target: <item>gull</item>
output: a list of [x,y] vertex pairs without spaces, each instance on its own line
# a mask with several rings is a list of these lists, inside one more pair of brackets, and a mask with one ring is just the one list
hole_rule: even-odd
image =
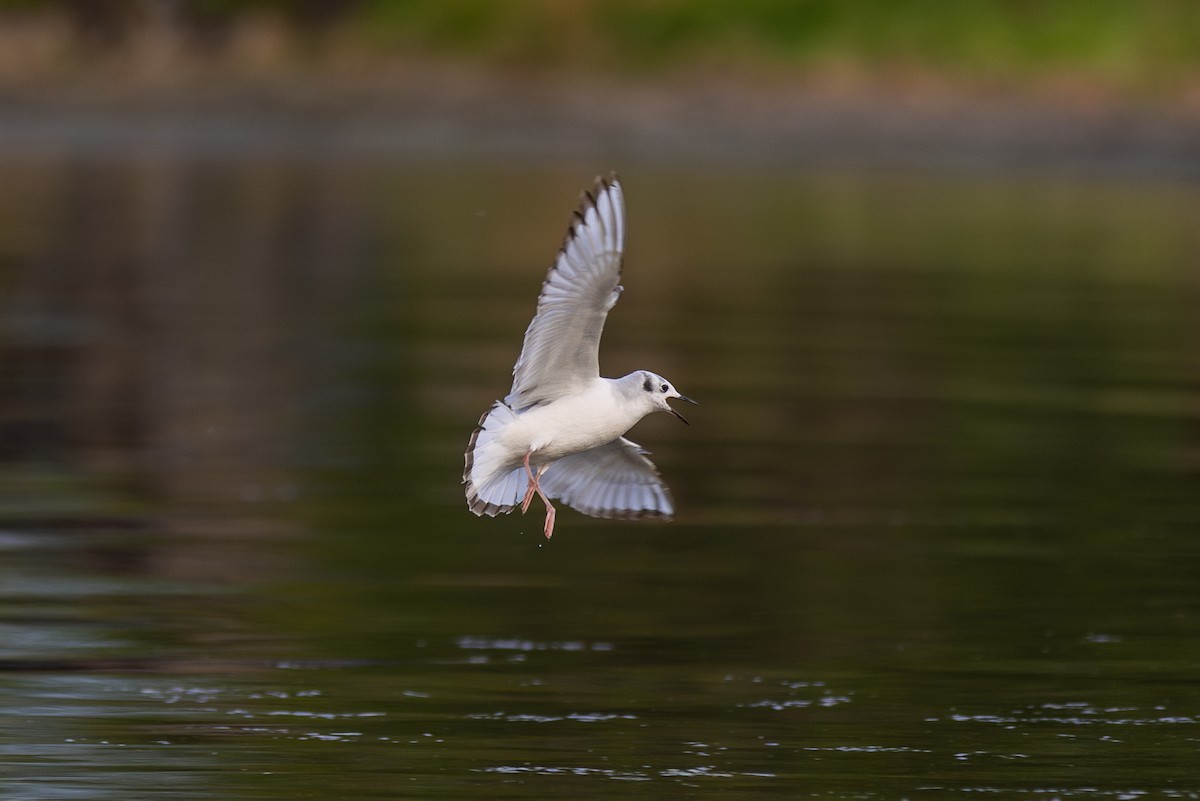
[[526,329],[522,350],[514,368],[511,392],[482,415],[466,449],[463,479],[468,508],[477,515],[495,516],[520,506],[525,514],[535,493],[545,504],[544,536],[552,537],[556,513],[553,498],[587,515],[604,518],[669,520],[675,512],[670,492],[644,449],[622,435],[650,412],[665,411],[688,423],[667,401],[672,398],[695,404],[658,374],[641,369],[617,379],[599,376],[598,348],[606,316],[619,297],[625,230],[623,191],[615,173],[597,178],[591,191],[584,191],[556,260],[543,283],[534,318]]

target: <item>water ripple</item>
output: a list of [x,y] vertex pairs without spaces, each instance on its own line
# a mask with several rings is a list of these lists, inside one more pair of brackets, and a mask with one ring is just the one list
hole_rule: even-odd
[[623,781],[650,781],[656,778],[679,779],[713,778],[726,779],[743,777],[754,778],[775,778],[776,774],[765,772],[745,772],[725,770],[712,765],[706,765],[684,768],[664,768],[656,771],[650,770],[628,771],[603,768],[532,765],[510,766],[506,765],[476,769],[480,772],[502,774],[526,774],[550,776],[594,776]]
[[466,718],[474,720],[502,720],[508,722],[525,722],[542,723],[564,721],[572,721],[589,723],[604,722],[612,720],[636,720],[637,716],[630,714],[600,713],[572,713],[560,716],[551,716],[522,713],[511,714],[503,712],[496,712],[492,713],[475,713],[467,715]]
[[[1107,725],[1145,726],[1158,725],[1193,725],[1200,721],[1195,715],[1150,715],[1144,716],[1119,714],[1139,711],[1133,707],[1098,707],[1086,702],[1069,702],[1065,703],[1045,703],[1017,710],[1007,714],[974,714],[954,713],[948,716],[949,721],[983,723],[1010,727],[1045,723],[1078,726]],[[1165,712],[1165,707],[1156,707],[1154,711]]]
[[570,652],[589,651],[610,651],[614,648],[610,642],[589,642],[573,640],[547,642],[517,638],[495,638],[472,636],[462,636],[455,641],[458,648],[472,650],[495,650],[528,652],[533,651],[566,651]]

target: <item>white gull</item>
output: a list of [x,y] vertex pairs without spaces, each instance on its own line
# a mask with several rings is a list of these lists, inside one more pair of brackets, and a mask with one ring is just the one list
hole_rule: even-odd
[[552,536],[555,519],[553,498],[593,517],[629,519],[646,518],[670,519],[674,510],[670,492],[643,448],[621,436],[649,412],[666,411],[688,422],[666,402],[673,397],[694,404],[657,373],[639,370],[616,380],[599,376],[598,347],[607,314],[619,297],[626,217],[621,186],[615,174],[597,178],[592,190],[583,194],[557,258],[544,281],[535,316],[526,331],[510,393],[484,413],[467,446],[463,479],[468,506],[476,515],[496,516],[519,507],[526,512],[536,492],[546,506],[544,536]]

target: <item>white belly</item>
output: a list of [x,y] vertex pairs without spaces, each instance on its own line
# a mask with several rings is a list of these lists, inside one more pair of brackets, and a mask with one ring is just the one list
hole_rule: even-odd
[[617,403],[616,397],[604,379],[598,379],[596,383],[583,392],[523,412],[501,435],[505,449],[511,453],[523,454],[533,451],[531,462],[542,464],[610,442],[625,433],[642,416]]

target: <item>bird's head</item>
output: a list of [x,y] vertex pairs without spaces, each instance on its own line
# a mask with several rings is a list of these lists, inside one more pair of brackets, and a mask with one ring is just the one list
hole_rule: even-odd
[[668,380],[658,375],[647,371],[640,371],[637,375],[640,379],[641,392],[647,397],[649,406],[652,411],[665,411],[670,413],[686,424],[689,422],[677,411],[668,404],[668,399],[678,399],[698,406],[698,402],[679,393]]

